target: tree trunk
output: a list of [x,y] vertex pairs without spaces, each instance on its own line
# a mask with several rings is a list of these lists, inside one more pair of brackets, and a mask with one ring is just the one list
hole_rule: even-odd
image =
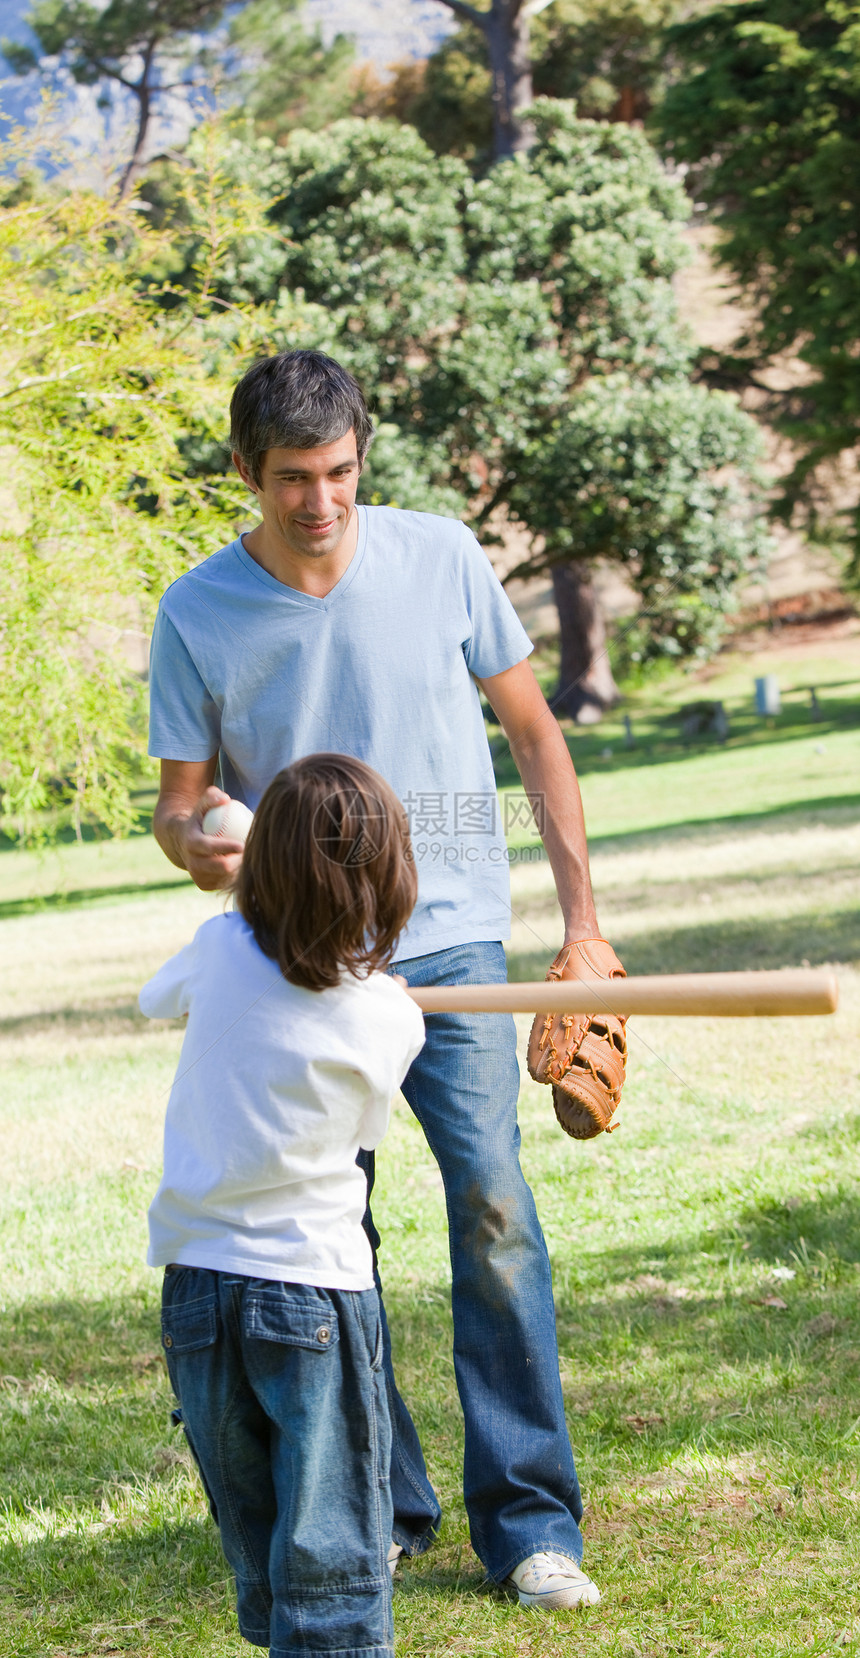
[[521,112],[529,106],[533,99],[528,16],[525,0],[492,0],[489,11],[478,11],[465,0],[440,0],[460,18],[481,29],[486,39],[491,71],[494,136],[493,141],[493,161],[499,161],[527,148],[532,138],[531,128],[521,117]]
[[620,95],[615,109],[612,113],[612,119],[629,124],[635,120],[637,115],[637,98],[635,89],[630,85],[623,85],[620,90]]
[[579,561],[566,565],[555,565],[552,570],[553,591],[559,615],[561,646],[560,677],[558,690],[550,704],[558,714],[566,714],[582,725],[598,723],[603,713],[620,701],[620,693],[613,677],[606,646],[605,626],[588,567]]
[[143,56],[143,71],[138,81],[131,89],[138,100],[139,108],[137,130],[132,155],[122,175],[119,186],[119,198],[123,201],[130,192],[143,157],[152,111],[152,89],[149,78],[152,68],[157,41],[149,41]]
[[492,8],[485,16],[484,29],[491,67],[494,136],[493,143],[493,160],[499,161],[527,148],[533,137],[529,126],[521,117],[521,112],[530,106],[533,99],[531,64],[529,45],[529,23],[523,0],[493,0]]

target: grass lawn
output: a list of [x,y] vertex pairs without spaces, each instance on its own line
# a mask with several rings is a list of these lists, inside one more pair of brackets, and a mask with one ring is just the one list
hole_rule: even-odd
[[[858,736],[849,687],[836,686],[827,718],[811,730],[803,717],[761,731],[736,717],[726,746],[684,750],[670,724],[671,694],[652,716],[651,755],[625,749],[605,728],[577,739],[602,924],[632,971],[835,963],[843,1001],[833,1020],[631,1022],[631,1066],[619,1134],[580,1146],[557,1131],[547,1090],[523,1086],[523,1153],[554,1263],[563,1385],[586,1504],[587,1564],[605,1593],[602,1605],[578,1616],[528,1614],[488,1591],[469,1543],[459,1490],[462,1438],[450,1357],[449,1274],[440,1179],[417,1127],[402,1103],[380,1160],[379,1201],[384,1273],[402,1386],[413,1407],[447,1514],[438,1547],[399,1573],[394,1605],[401,1654],[767,1655],[860,1651],[860,1345],[860,1205]],[[169,1425],[170,1398],[157,1341],[157,1278],[143,1266],[146,1208],[158,1179],[162,1117],[182,1032],[146,1023],[134,1009],[138,985],[219,903],[196,892],[143,835],[126,843],[63,848],[61,855],[0,854],[1,1102],[4,1178],[0,1207],[0,1654],[24,1658],[136,1654],[143,1658],[239,1658],[228,1575],[190,1461]],[[515,862],[512,974],[537,977],[558,945],[558,918],[547,864]]]

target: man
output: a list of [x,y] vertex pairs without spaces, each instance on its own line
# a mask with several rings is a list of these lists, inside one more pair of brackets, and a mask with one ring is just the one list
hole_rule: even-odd
[[[162,785],[153,828],[167,856],[206,890],[231,884],[242,847],[204,834],[203,814],[229,795],[254,806],[278,769],[305,753],[335,749],[365,760],[384,775],[411,813],[420,899],[395,965],[411,984],[504,981],[510,906],[504,842],[495,819],[495,785],[478,695],[481,687],[506,733],[527,793],[542,800],[543,834],[565,920],[565,942],[598,937],[578,786],[565,743],[527,662],[530,643],[480,547],[461,522],[380,507],[355,507],[356,488],[373,429],[360,388],[338,364],[316,352],[299,351],[257,361],[236,388],[231,406],[233,458],[262,515],[258,526],[180,578],[163,596],[153,640],[151,752],[162,759]],[[491,1577],[529,1605],[566,1607],[597,1602],[598,1589],[582,1571],[581,1498],[563,1414],[549,1261],[532,1197],[520,1170],[514,1021],[501,1016],[429,1017],[426,1044],[404,1082],[404,1094],[426,1133],[445,1183],[450,1233],[455,1370],[466,1426],[464,1489],[473,1545]],[[392,1558],[428,1547],[441,1518],[414,1427],[395,1385],[387,1345],[386,1364],[394,1433]]]

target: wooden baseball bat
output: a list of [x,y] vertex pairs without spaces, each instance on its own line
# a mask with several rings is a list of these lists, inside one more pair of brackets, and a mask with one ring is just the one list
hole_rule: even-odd
[[423,1012],[564,1013],[596,1013],[748,1017],[831,1015],[839,1005],[836,976],[828,971],[782,970],[627,977],[611,980],[601,979],[409,988],[409,993]]

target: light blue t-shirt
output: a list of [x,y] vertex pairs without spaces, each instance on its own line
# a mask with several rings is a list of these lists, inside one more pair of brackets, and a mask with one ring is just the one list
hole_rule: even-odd
[[479,543],[460,521],[385,507],[360,507],[357,550],[338,584],[322,599],[299,592],[266,573],[237,539],[177,580],[162,597],[152,641],[150,753],[165,759],[200,761],[219,754],[219,785],[254,810],[272,777],[293,760],[321,750],[351,754],[379,770],[402,801],[409,817],[419,879],[419,902],[398,950],[399,959],[509,935],[510,901],[508,866],[489,749],[475,680],[500,673],[527,657],[532,646]]

